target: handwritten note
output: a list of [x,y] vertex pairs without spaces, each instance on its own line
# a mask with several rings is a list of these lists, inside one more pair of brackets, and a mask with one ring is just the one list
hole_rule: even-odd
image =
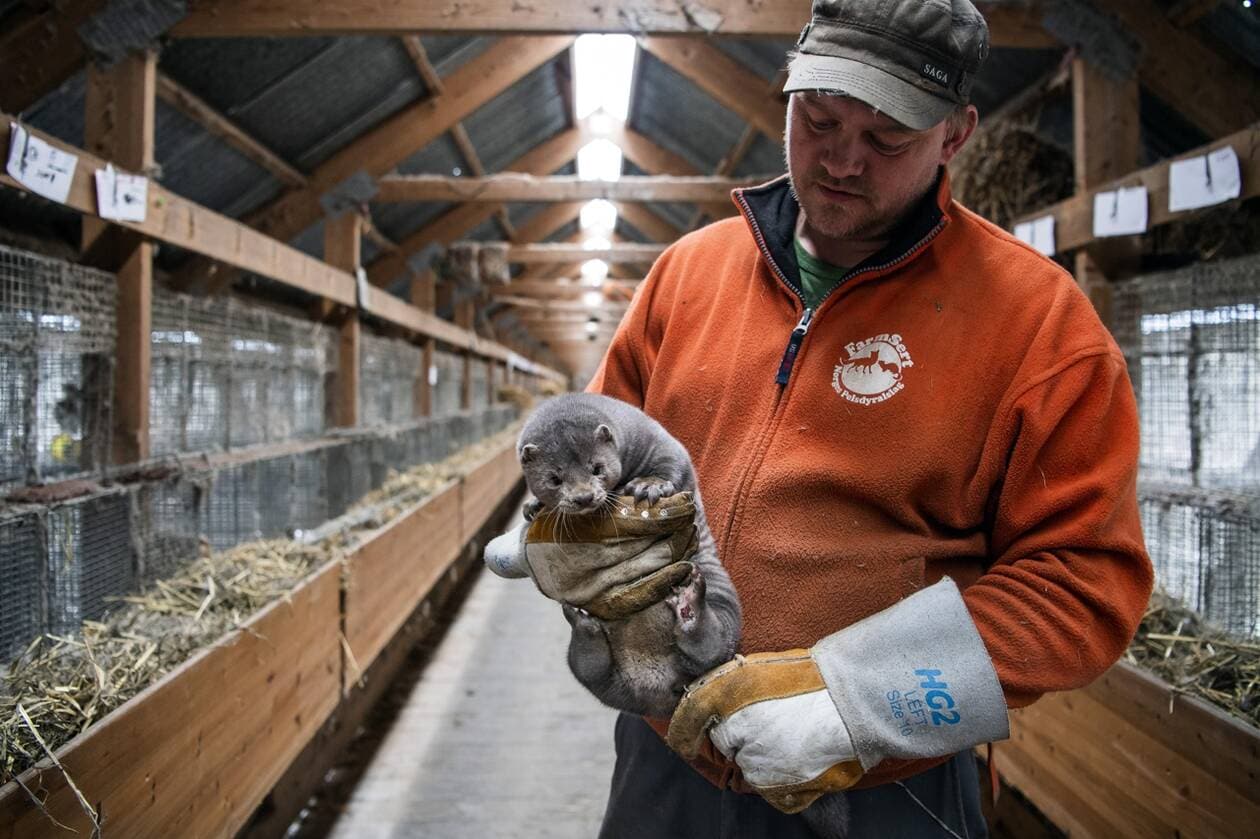
[[1237,154],[1231,146],[1225,146],[1206,155],[1173,162],[1169,169],[1169,211],[1174,212],[1195,209],[1222,203],[1237,197],[1241,194],[1241,175]]
[[70,190],[77,161],[77,157],[54,147],[16,123],[11,123],[11,134],[10,151],[6,168],[9,175],[36,194],[61,203],[65,202]]
[[1148,193],[1144,186],[1097,193],[1094,198],[1093,232],[1096,237],[1104,237],[1139,234],[1146,232],[1148,221]]
[[106,168],[95,171],[95,180],[97,195],[98,214],[105,219],[139,222],[144,221],[147,209],[147,193],[148,181],[146,177],[117,171],[112,166],[107,164]]
[[438,385],[438,367],[434,365],[430,365],[428,372],[428,382],[431,387]]
[[1056,252],[1055,239],[1055,218],[1052,214],[1027,222],[1015,225],[1014,235],[1018,238],[1027,243],[1044,255],[1051,256]]

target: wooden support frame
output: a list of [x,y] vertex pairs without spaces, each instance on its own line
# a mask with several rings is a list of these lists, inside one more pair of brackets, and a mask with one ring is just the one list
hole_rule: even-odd
[[[698,176],[702,174],[685,159],[661,146],[651,139],[622,123],[617,123],[604,135],[622,150],[624,155],[639,168],[652,175]],[[728,199],[721,202],[700,206],[702,211],[715,218],[720,218],[732,215],[736,212],[733,202]]]
[[[202,0],[173,31],[175,37],[231,37],[433,33],[489,34],[512,32],[554,33],[613,32],[677,35],[777,37],[795,39],[810,16],[810,1],[749,4],[746,0],[712,0],[691,4],[660,3],[653,0],[594,5],[552,0],[524,4],[511,0],[488,0],[460,8],[454,15],[446,6],[415,0],[390,0],[365,4],[315,4],[294,0],[262,3],[255,0]],[[1040,24],[1038,9],[983,2],[979,4],[989,24],[994,45],[1040,48],[1051,42]]]
[[588,180],[575,176],[556,176],[542,177],[518,173],[506,173],[491,176],[457,177],[441,175],[393,175],[380,179],[374,200],[381,202],[445,202],[478,203],[613,200],[625,202],[669,202],[718,203],[729,200],[732,189],[754,186],[761,183],[762,179],[737,179],[725,177],[656,175],[623,177],[615,181]]
[[[86,217],[82,227],[82,249],[89,260],[117,272],[117,336],[115,345],[113,427],[111,458],[115,464],[133,463],[149,458],[150,447],[151,310],[153,277],[153,244],[135,233],[124,231],[97,218]],[[84,132],[86,144],[93,152],[132,170],[146,172],[154,167],[156,55],[152,53],[132,53],[108,69],[89,67],[86,87]]]
[[[333,399],[333,427],[352,428],[358,426],[360,419],[360,390],[361,324],[357,308],[343,312],[339,329],[338,369],[334,380]],[[363,219],[356,213],[347,213],[327,220],[324,227],[324,257],[329,264],[353,274],[360,268]]]
[[657,242],[671,243],[681,236],[683,231],[671,222],[641,203],[637,203],[614,201],[619,217],[631,225],[650,239]]
[[105,0],[70,0],[38,12],[33,11],[15,23],[8,32],[0,36],[0,67],[4,68],[5,83],[0,87],[0,110],[10,113],[21,113],[34,105],[47,94],[66,81],[85,63],[87,56],[77,30],[86,20],[105,6]]
[[579,263],[591,259],[601,259],[609,262],[652,263],[665,249],[668,245],[651,243],[636,243],[614,244],[605,248],[587,248],[579,244],[555,244],[509,245],[507,257],[510,262],[529,264],[540,263]]
[[[421,368],[418,372],[415,384],[415,395],[416,401],[415,412],[417,416],[428,417],[433,416],[434,406],[430,371],[433,367],[436,350],[436,341],[432,338],[426,338],[422,345],[422,357]],[[412,278],[410,291],[412,304],[422,311],[434,313],[436,308],[436,277],[429,271]]]
[[[178,196],[155,183],[149,183],[146,221],[109,223],[261,275],[344,307],[356,305],[355,277],[246,226]],[[364,308],[367,314],[420,335],[435,338],[459,348],[469,348],[481,355],[505,360],[513,354],[505,347],[480,338],[379,289],[369,288]],[[106,161],[23,124],[25,130],[58,148],[78,156],[79,161],[65,205],[87,216],[97,217],[93,171],[104,167]],[[530,373],[562,382],[567,379],[560,373],[537,364]],[[11,137],[6,133],[0,134],[0,154],[7,158]],[[0,185],[28,191],[6,174],[0,174]],[[0,114],[0,122],[21,122],[9,114]]]
[[1148,230],[1204,211],[1196,210],[1172,213],[1168,209],[1168,167],[1174,160],[1201,156],[1228,145],[1232,146],[1239,156],[1242,184],[1241,200],[1260,195],[1260,122],[1251,127],[1175,157],[1097,186],[1051,206],[1017,219],[1014,223],[1029,221],[1048,215],[1056,217],[1055,232],[1058,253],[1067,252],[1097,242],[1092,232],[1093,201],[1096,193],[1128,186],[1146,186],[1149,195]]

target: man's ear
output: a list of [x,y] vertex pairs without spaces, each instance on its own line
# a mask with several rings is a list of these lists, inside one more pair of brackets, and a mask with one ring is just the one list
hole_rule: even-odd
[[967,105],[966,110],[966,119],[957,127],[948,130],[942,146],[941,157],[941,165],[947,165],[962,148],[975,131],[978,123],[978,112],[974,105]]
[[521,449],[519,455],[519,459],[522,464],[530,462],[537,456],[538,450],[538,446],[534,444],[525,444]]
[[615,441],[613,433],[609,426],[601,423],[597,428],[595,434],[596,441],[599,443],[606,443],[613,444]]

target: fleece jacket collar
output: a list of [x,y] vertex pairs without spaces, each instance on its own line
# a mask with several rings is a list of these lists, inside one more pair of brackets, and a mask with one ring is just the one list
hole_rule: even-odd
[[[800,270],[793,244],[800,207],[791,190],[788,174],[764,184],[735,190],[733,196],[745,219],[763,257],[780,280],[802,300]],[[947,172],[942,166],[933,188],[913,207],[885,247],[848,271],[841,283],[864,272],[880,272],[916,257],[950,221],[945,211],[951,199]]]

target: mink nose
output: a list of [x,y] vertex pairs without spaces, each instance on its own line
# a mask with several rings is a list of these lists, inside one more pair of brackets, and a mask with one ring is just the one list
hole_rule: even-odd
[[587,492],[579,495],[575,495],[571,498],[571,502],[576,506],[588,506],[593,502],[594,496],[592,492]]

